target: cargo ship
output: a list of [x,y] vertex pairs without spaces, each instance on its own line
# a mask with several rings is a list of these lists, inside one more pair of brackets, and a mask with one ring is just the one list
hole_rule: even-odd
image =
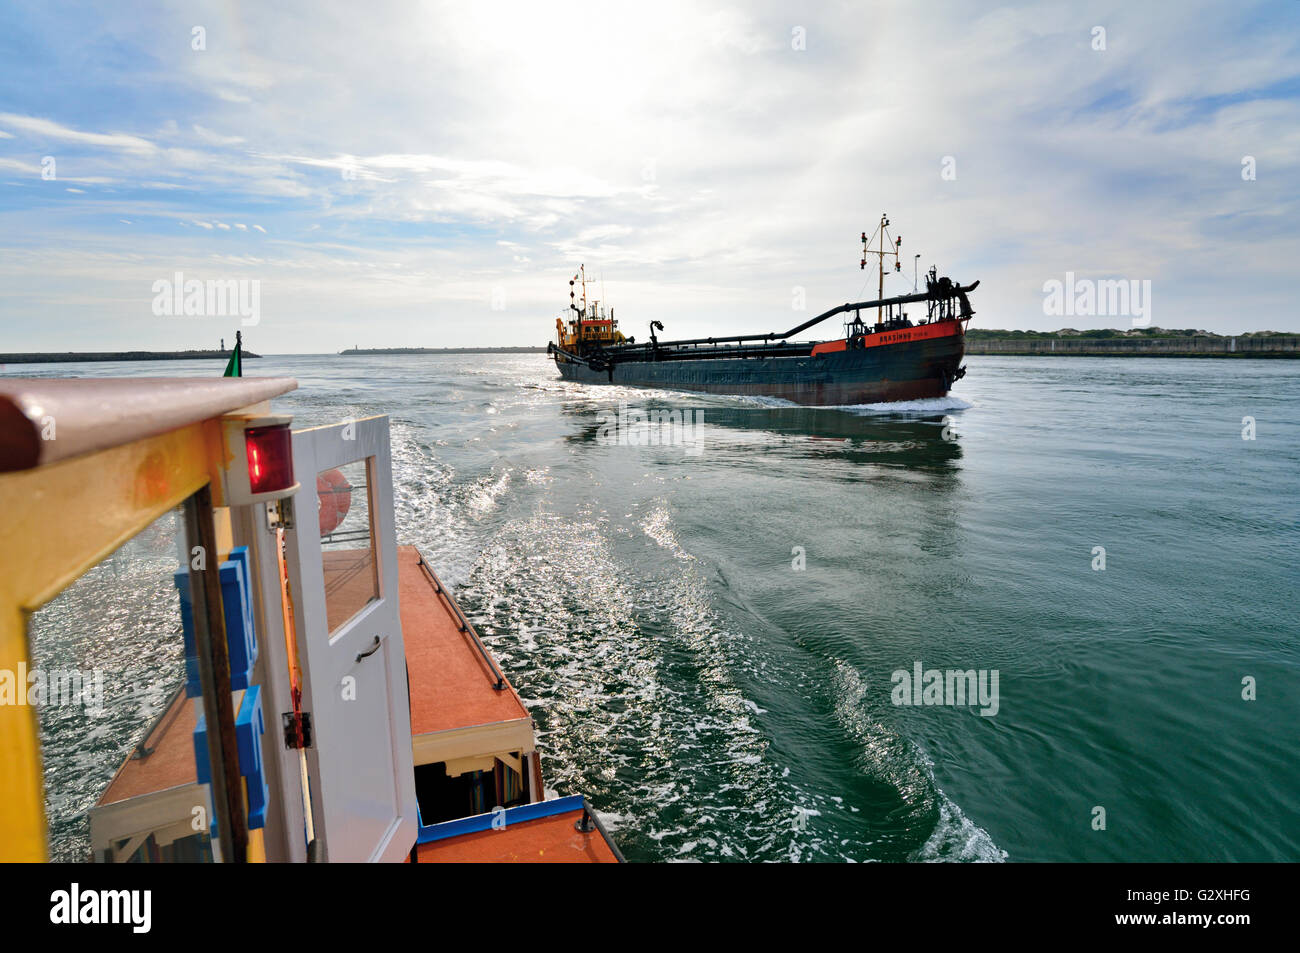
[[[613,384],[734,395],[773,397],[811,406],[854,405],[942,397],[964,376],[965,329],[974,314],[968,296],[980,283],[962,285],[929,269],[924,290],[885,298],[886,262],[892,258],[893,272],[902,271],[899,256],[902,239],[889,236],[889,218],[884,215],[872,237],[863,232],[862,269],[873,256],[880,271],[877,299],[836,306],[784,332],[664,341],[657,336],[664,323],[652,319],[647,342],[622,335],[613,312],[587,297],[584,266],[570,280],[569,314],[556,319],[556,338],[547,349],[563,379],[582,383]],[[842,337],[822,341],[793,341],[794,337],[838,315],[844,316]],[[905,309],[908,304],[925,305],[927,315],[914,321]]]

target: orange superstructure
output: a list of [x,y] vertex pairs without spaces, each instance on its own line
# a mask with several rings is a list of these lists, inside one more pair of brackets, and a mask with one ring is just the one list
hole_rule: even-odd
[[[619,329],[611,308],[606,313],[599,300],[588,301],[586,291],[585,264],[570,281],[571,291],[571,302],[569,308],[573,316],[566,322],[561,318],[556,319],[557,339],[555,343],[564,351],[579,352],[586,346],[610,347],[625,343],[626,339]],[[581,296],[577,295],[580,287]]]

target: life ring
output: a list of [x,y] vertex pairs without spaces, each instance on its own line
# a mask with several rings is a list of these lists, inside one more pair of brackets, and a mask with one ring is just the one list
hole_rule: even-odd
[[350,510],[352,487],[339,469],[332,469],[318,474],[317,481],[318,507],[320,536],[325,536],[333,532],[344,520]]

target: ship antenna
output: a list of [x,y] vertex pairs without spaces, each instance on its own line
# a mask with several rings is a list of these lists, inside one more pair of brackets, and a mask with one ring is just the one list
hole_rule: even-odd
[[[863,254],[860,268],[865,269],[868,254],[878,256],[879,281],[878,288],[878,300],[883,300],[883,282],[885,271],[885,259],[891,255],[894,259],[894,272],[902,271],[898,250],[901,245],[901,236],[891,240],[887,230],[890,223],[887,214],[883,213],[877,231],[880,236],[880,249],[874,249],[869,246],[877,233],[873,232],[872,239],[868,239],[866,233],[862,232]],[[883,305],[878,305],[877,325],[883,323]]]

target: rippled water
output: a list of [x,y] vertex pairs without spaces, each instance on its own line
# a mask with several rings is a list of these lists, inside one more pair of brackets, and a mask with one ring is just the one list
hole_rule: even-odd
[[[471,356],[277,357],[248,362],[249,373],[294,375],[303,388],[277,403],[304,424],[384,412],[392,417],[399,537],[424,549],[518,686],[538,725],[548,788],[589,795],[631,860],[1300,860],[1296,531],[1300,493],[1300,363],[1257,361],[975,357],[950,400],[837,410],[563,383],[541,355]],[[176,656],[147,643],[166,623],[85,601],[38,625],[40,652],[114,651],[141,676],[133,699],[111,699],[92,733],[49,724],[51,807],[74,854],[80,816],[135,738],[128,727],[158,706]],[[925,668],[998,671],[999,710],[986,718],[974,707],[893,705],[891,674]],[[686,445],[634,446],[606,439],[621,400],[632,410],[685,409],[704,415]],[[214,370],[187,364],[43,367],[42,373],[186,375]],[[1242,678],[1257,680],[1258,701],[1242,700]],[[1256,418],[1257,440],[1242,440],[1243,416]],[[1093,830],[1094,808],[1106,809],[1106,830]],[[1093,570],[1097,546],[1105,547],[1105,571]]]

